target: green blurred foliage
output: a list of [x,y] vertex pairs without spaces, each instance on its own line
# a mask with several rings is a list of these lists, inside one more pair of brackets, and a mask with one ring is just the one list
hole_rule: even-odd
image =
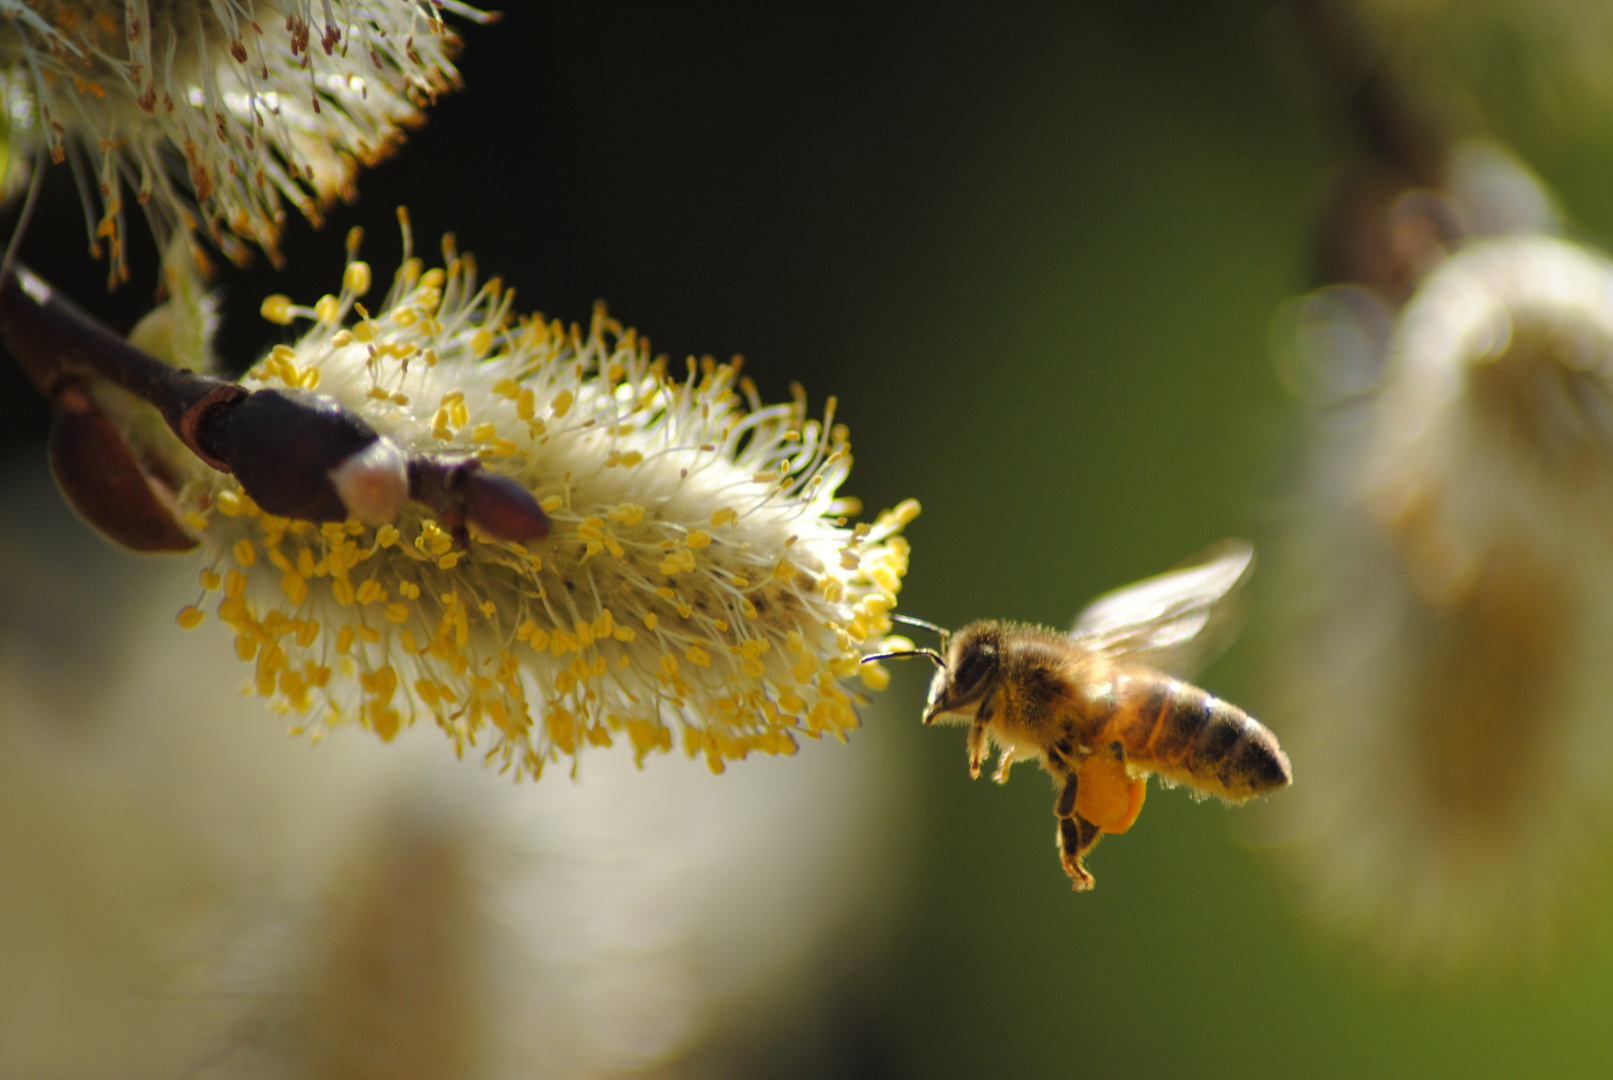
[[[408,203],[421,249],[445,229],[519,290],[521,305],[582,321],[596,296],[672,354],[744,352],[767,397],[799,378],[817,402],[837,393],[859,457],[851,488],[873,510],[912,495],[924,502],[903,609],[952,626],[985,615],[1064,624],[1090,596],[1162,569],[1225,534],[1255,535],[1277,512],[1299,421],[1268,361],[1267,327],[1278,304],[1302,289],[1313,220],[1333,167],[1345,158],[1276,14],[1264,3],[1151,5],[1115,3],[976,6],[514,4],[498,28],[467,32],[466,93],[445,100],[400,156],[363,179],[361,204],[336,212],[323,236],[294,222],[285,246],[292,271],[227,273],[226,357],[240,367],[280,332],[254,316],[268,291],[312,300],[338,281],[342,229],[364,223],[369,259],[383,274],[397,252],[392,206]],[[1090,860],[1097,892],[1072,896],[1055,854],[1049,787],[1028,764],[1006,788],[968,779],[961,730],[922,730],[916,721],[929,669],[909,664],[867,718],[888,731],[844,751],[892,753],[905,780],[884,810],[917,838],[894,938],[882,954],[825,962],[843,981],[838,1027],[798,1035],[841,1048],[819,1056],[835,1074],[866,1076],[1607,1076],[1612,1065],[1613,956],[1599,939],[1552,971],[1477,986],[1393,986],[1314,933],[1286,905],[1274,857],[1235,840],[1242,814],[1155,788],[1135,830],[1106,840]],[[88,305],[127,325],[150,291],[156,258],[115,298],[85,258],[71,183],[53,176],[24,255]],[[1535,147],[1575,219],[1613,236],[1613,138]],[[1206,681],[1235,699],[1253,692],[1259,658],[1236,650]],[[13,441],[40,429],[37,410],[6,425]],[[1327,762],[1295,761],[1296,784]]]

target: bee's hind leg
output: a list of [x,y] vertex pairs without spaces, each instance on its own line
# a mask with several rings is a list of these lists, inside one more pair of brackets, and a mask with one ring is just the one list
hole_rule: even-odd
[[1066,778],[1055,806],[1055,813],[1058,819],[1057,841],[1064,870],[1070,876],[1074,891],[1085,891],[1094,887],[1096,881],[1083,865],[1083,856],[1094,847],[1101,835],[1099,827],[1087,821],[1074,811],[1078,790],[1078,776],[1072,772]]

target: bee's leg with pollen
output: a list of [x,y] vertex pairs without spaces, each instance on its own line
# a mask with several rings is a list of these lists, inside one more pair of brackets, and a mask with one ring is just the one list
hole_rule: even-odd
[[1144,804],[1147,790],[1147,778],[1143,777],[1131,782],[1128,791],[1128,805],[1125,815],[1119,821],[1104,827],[1103,832],[1119,834],[1127,831],[1135,822]]
[[1082,782],[1080,798],[1076,809],[1080,816],[1108,833],[1123,833],[1129,829],[1140,812],[1146,793],[1146,778],[1133,779],[1127,770],[1123,749],[1117,743],[1108,748],[1097,751],[1084,760],[1079,770]]
[[1082,864],[1082,858],[1096,843],[1102,831],[1075,813],[1079,781],[1078,775],[1072,772],[1067,775],[1054,809],[1058,820],[1057,841],[1064,870],[1072,880],[1072,887],[1076,892],[1094,888],[1095,880]]

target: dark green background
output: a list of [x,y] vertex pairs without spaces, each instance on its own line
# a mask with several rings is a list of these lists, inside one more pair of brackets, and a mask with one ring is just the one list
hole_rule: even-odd
[[[262,295],[283,290],[307,302],[337,283],[343,229],[362,222],[378,272],[396,262],[392,206],[407,202],[427,253],[445,228],[520,291],[519,307],[582,321],[598,297],[672,355],[743,352],[768,398],[800,379],[817,402],[837,393],[859,460],[850,488],[873,510],[912,495],[923,502],[904,608],[950,626],[987,615],[1063,624],[1093,594],[1159,570],[1224,534],[1260,535],[1279,510],[1301,422],[1269,362],[1266,333],[1276,306],[1304,287],[1312,221],[1346,145],[1332,133],[1281,17],[1258,4],[940,6],[511,4],[501,26],[467,32],[466,92],[444,100],[399,157],[363,178],[361,204],[335,212],[323,235],[294,222],[285,245],[293,272],[227,272],[226,355],[243,366],[280,331],[255,316]],[[1290,913],[1276,856],[1235,842],[1236,812],[1156,790],[1137,828],[1092,857],[1099,890],[1072,897],[1053,853],[1048,787],[1029,765],[1008,788],[968,780],[960,731],[922,731],[916,719],[928,668],[904,667],[870,722],[887,728],[846,751],[893,754],[902,776],[882,811],[916,839],[893,940],[882,952],[824,960],[836,1004],[794,1034],[814,1051],[782,1049],[755,1062],[756,1075],[821,1072],[851,1076],[1613,1076],[1613,960],[1599,932],[1557,968],[1516,981],[1430,989],[1388,984]],[[122,328],[149,302],[155,254],[139,246],[136,281],[109,298],[88,259],[71,182],[53,175],[24,257]],[[1593,231],[1613,226],[1607,134],[1521,131],[1520,144]],[[5,441],[31,454],[44,418],[11,372],[1,394]],[[1256,687],[1259,658],[1244,648],[1209,673],[1210,684],[1236,698]],[[1326,762],[1295,761],[1297,783]]]

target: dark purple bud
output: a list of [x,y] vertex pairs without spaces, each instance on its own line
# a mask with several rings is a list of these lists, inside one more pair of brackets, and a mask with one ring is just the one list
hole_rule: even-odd
[[522,543],[538,540],[547,536],[549,529],[548,519],[532,494],[511,478],[476,470],[467,475],[464,490],[465,515],[469,523],[492,539]]
[[210,411],[201,422],[200,441],[229,466],[245,491],[264,511],[278,516],[316,521],[345,521],[351,514],[330,474],[380,438],[363,420],[331,398],[304,390],[259,390],[233,404]]
[[469,544],[467,525],[475,525],[478,530],[494,540],[525,542],[542,538],[548,534],[548,519],[532,495],[512,479],[482,472],[479,460],[471,459],[446,462],[418,456],[409,462],[410,497],[431,508],[442,526],[462,549]]
[[52,403],[54,417],[49,439],[49,458],[55,479],[70,504],[83,519],[109,539],[129,549],[142,552],[176,552],[194,549],[199,541],[183,528],[160,488],[148,477],[111,421],[77,381],[58,381]]

